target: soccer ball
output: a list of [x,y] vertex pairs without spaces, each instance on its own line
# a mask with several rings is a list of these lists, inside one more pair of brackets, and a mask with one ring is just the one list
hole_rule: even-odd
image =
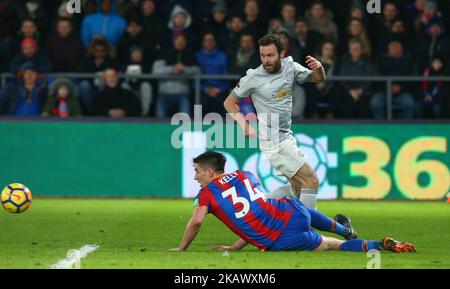
[[27,187],[22,184],[18,183],[14,183],[5,187],[1,193],[1,202],[4,209],[11,213],[21,213],[25,211],[30,207],[32,200],[32,196],[31,192]]

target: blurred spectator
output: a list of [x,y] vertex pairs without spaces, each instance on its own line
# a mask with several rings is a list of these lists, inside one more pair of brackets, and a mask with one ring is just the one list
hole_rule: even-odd
[[10,65],[10,72],[15,73],[19,72],[19,70],[24,63],[28,62],[32,62],[38,71],[45,73],[50,72],[51,68],[51,65],[47,57],[40,52],[39,51],[38,44],[34,38],[24,38],[21,43],[21,50],[20,54],[11,60]]
[[54,81],[50,86],[48,90],[48,94],[46,102],[43,109],[42,116],[48,116],[59,117],[63,118],[71,116],[81,116],[81,111],[76,85],[70,80],[66,78],[61,77]]
[[141,9],[142,1],[140,0],[119,0],[119,5],[118,3],[119,11],[119,15],[123,17],[125,19],[129,19],[134,17],[137,15],[141,14]]
[[379,39],[388,33],[391,29],[391,27],[398,16],[399,12],[397,7],[395,3],[391,1],[392,2],[386,2],[383,7],[382,14],[378,16],[376,14],[375,19],[372,24],[370,29],[371,41],[374,43],[378,43]]
[[94,99],[93,110],[93,114],[99,116],[106,116],[116,118],[138,116],[141,112],[141,108],[138,99],[135,94],[128,90],[121,88],[116,69],[108,68],[103,72],[102,79],[104,85],[102,90],[98,92]]
[[422,12],[420,16],[420,20],[419,24],[418,29],[419,34],[423,34],[427,32],[430,28],[433,23],[441,18],[438,9],[438,5],[435,1],[431,1],[429,0],[424,3]]
[[[340,98],[338,101],[339,105],[334,113],[337,116],[347,118],[368,118],[370,115],[370,106],[369,106],[371,95],[369,82],[359,81],[346,81],[341,83],[344,90],[339,94]],[[342,59],[339,70],[339,75],[348,76],[370,76],[375,74],[375,69],[367,56],[363,52],[363,45],[359,39],[351,39],[348,44],[349,50],[349,54]]]
[[[216,48],[215,34],[209,33],[205,33],[202,42],[202,47],[196,54],[196,58],[201,68],[203,74],[224,75],[228,74],[227,65],[227,55]],[[222,104],[225,99],[228,87],[228,81],[224,80],[204,80],[201,84],[202,97],[203,113],[216,112],[223,114],[225,113],[225,111]]]
[[346,31],[346,41],[342,41],[341,44],[341,52],[344,53],[349,50],[348,49],[347,44],[349,39],[355,38],[359,39],[363,45],[363,51],[367,56],[371,56],[372,52],[372,48],[371,43],[364,26],[362,21],[358,19],[351,19],[348,23]]
[[214,6],[211,12],[211,16],[205,26],[204,31],[205,32],[209,31],[215,34],[218,48],[223,51],[226,51],[228,44],[228,31],[226,23],[226,9],[225,5],[220,3],[220,2]]
[[277,34],[282,29],[284,29],[283,25],[283,21],[279,18],[273,18],[269,21],[269,25],[267,33],[270,34]]
[[259,4],[257,0],[247,0],[245,3],[244,8],[245,22],[247,23],[246,30],[254,36],[257,41],[266,34],[265,28],[267,27],[264,22],[260,13],[260,8]]
[[240,44],[240,40],[241,36],[243,33],[245,24],[242,17],[238,14],[234,14],[231,18],[229,22],[228,33],[228,44],[226,52],[229,55],[235,54]]
[[[421,91],[417,105],[416,110],[418,118],[440,118],[442,115],[442,109],[445,105],[445,101],[444,84],[442,81],[432,81],[426,80],[422,82]],[[431,61],[431,64],[424,70],[422,75],[426,77],[431,77],[444,76],[446,71],[443,60],[442,58],[437,57]]]
[[[106,69],[112,67],[116,68],[117,66],[116,62],[112,59],[111,54],[112,54],[111,49],[112,50],[108,43],[103,38],[99,37],[94,39],[91,44],[88,48],[88,52],[86,58],[80,63],[79,70],[80,72],[89,73],[94,73],[98,75]],[[100,82],[98,78],[95,79],[83,80],[79,83],[79,90],[82,107],[84,113],[88,115],[91,111],[92,105],[92,100],[94,92],[100,86]]]
[[419,38],[417,45],[417,55],[419,58],[419,67],[421,71],[425,69],[431,61],[437,57],[441,57],[444,59],[445,65],[448,63],[450,55],[449,40],[444,33],[444,28],[441,20],[437,19],[429,23],[429,27],[427,33],[423,37]]
[[307,22],[306,18],[297,18],[295,25],[295,39],[302,52],[302,59],[307,55],[314,55],[317,53],[320,46],[323,41],[323,37],[318,31],[310,30]]
[[229,66],[229,73],[234,74],[241,76],[245,75],[246,71],[251,68],[254,69],[260,65],[260,59],[259,54],[256,48],[255,41],[252,34],[248,33],[243,33],[241,36],[239,49],[235,54],[231,55]]
[[165,1],[160,1],[157,3],[158,15],[160,15],[165,22],[165,23],[169,22],[169,21],[172,16],[175,9],[183,9],[187,14],[192,16],[194,12],[193,9],[193,5],[192,0],[163,0]]
[[[180,34],[175,37],[173,44],[173,48],[164,53],[160,59],[156,60],[153,66],[153,73],[156,75],[188,75],[199,74],[201,71],[194,54],[187,46],[187,38],[182,34]],[[191,114],[190,85],[188,80],[175,80],[159,80],[159,94],[156,107],[156,116],[162,118],[170,116],[172,111]]]
[[45,100],[46,92],[46,88],[45,83],[39,80],[41,76],[39,71],[33,62],[28,61],[22,64],[16,78],[7,84],[0,96],[0,114],[4,114],[20,116],[39,116],[41,113],[42,107]]
[[89,15],[84,18],[82,23],[81,32],[82,39],[85,46],[87,47],[95,36],[103,36],[109,42],[113,45],[116,45],[120,37],[124,31],[126,27],[126,20],[117,14],[116,5],[116,0],[97,0],[97,12]]
[[291,38],[295,33],[295,27],[296,11],[296,7],[294,2],[288,1],[290,2],[284,2],[281,9],[282,25],[288,32]]
[[19,27],[19,23],[17,13],[14,5],[12,0],[0,0],[0,42],[7,40],[11,42]]
[[26,38],[34,38],[36,41],[39,47],[42,47],[42,39],[38,30],[38,28],[34,20],[30,19],[26,19],[22,22],[19,33],[16,38],[15,44],[15,48],[16,50],[20,49],[21,42]]
[[311,5],[310,9],[306,12],[306,17],[308,21],[310,30],[314,30],[322,34],[325,40],[331,41],[337,44],[338,42],[338,30],[336,25],[333,21],[333,13],[330,11],[325,9],[324,3],[321,1],[314,1]]
[[124,88],[133,91],[137,95],[141,101],[142,115],[148,115],[153,98],[153,92],[152,87],[149,80],[138,79],[140,78],[137,78],[145,73],[150,73],[150,64],[145,60],[144,51],[141,47],[135,46],[130,48],[129,56],[123,70],[125,74],[125,79],[121,86]]
[[48,31],[50,22],[50,17],[47,5],[48,4],[41,0],[26,0],[22,1],[14,1],[16,6],[16,10],[19,21],[23,21],[26,19],[32,19],[35,23],[42,35],[45,37]]
[[143,20],[143,33],[145,36],[145,40],[144,45],[145,51],[150,54],[156,54],[160,51],[163,46],[166,46],[167,25],[164,22],[155,12],[155,5],[154,0],[143,0],[142,4]]
[[[388,54],[378,59],[377,65],[379,74],[383,76],[389,75],[396,76],[405,76],[414,74],[414,64],[410,56],[405,55],[402,44],[398,41],[393,41],[388,44]],[[411,92],[411,84],[406,82],[393,82],[391,87],[392,99],[392,107],[395,108],[395,118],[410,119],[414,116],[414,106],[415,108],[414,98]],[[387,97],[384,86],[382,92],[375,93],[371,101],[372,111],[375,118],[380,119],[386,118],[387,104]]]
[[[143,32],[143,28],[141,19],[137,17],[129,19],[126,29],[125,33],[123,33],[118,42],[117,47],[117,51],[118,57],[121,63],[123,63],[128,60],[130,53],[131,47],[144,47],[144,43],[145,39]],[[148,51],[149,58],[153,55]]]
[[[313,109],[316,113],[315,117],[333,118],[333,113],[336,109],[336,99],[338,99],[336,85],[334,82],[327,81],[316,84],[316,88],[318,92],[318,94],[314,101],[315,106]],[[336,48],[333,42],[327,41],[322,44],[317,58],[322,64],[326,73],[327,79],[335,75],[339,68],[337,58]]]
[[387,53],[387,46],[389,42],[394,41],[398,41],[402,43],[405,52],[412,55],[412,44],[411,35],[407,32],[407,28],[403,20],[397,19],[393,23],[388,33],[383,35],[379,40],[378,47],[376,47],[376,55],[379,56]]
[[53,68],[53,71],[60,72],[72,72],[76,71],[84,56],[85,49],[81,41],[80,37],[74,34],[72,24],[68,18],[60,18],[56,23],[56,29],[47,39],[45,50],[46,55],[48,56]]
[[174,38],[179,34],[183,34],[187,36],[188,42],[195,46],[196,42],[196,39],[194,34],[190,27],[192,23],[192,18],[190,14],[184,9],[178,5],[173,9],[173,11],[168,24],[169,30],[167,41],[167,43],[173,43]]
[[193,0],[193,9],[194,7],[193,13],[195,28],[196,31],[202,30],[205,24],[206,24],[210,17],[213,9],[216,5],[221,5],[225,7],[226,7],[226,5],[225,0]]
[[292,41],[292,39],[288,31],[284,28],[282,28],[278,33],[278,34],[284,43],[285,45],[285,56],[291,56],[295,62],[302,62],[302,55],[300,49],[297,45],[296,42]]

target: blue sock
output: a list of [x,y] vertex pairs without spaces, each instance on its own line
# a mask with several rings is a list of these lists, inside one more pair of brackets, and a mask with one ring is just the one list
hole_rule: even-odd
[[309,212],[311,216],[311,226],[316,229],[319,230],[323,231],[332,232],[342,236],[349,233],[349,229],[340,224],[323,214],[318,211],[312,209],[308,209]]
[[373,249],[378,249],[378,241],[374,240],[353,239],[345,242],[340,246],[341,251],[358,252],[366,252]]

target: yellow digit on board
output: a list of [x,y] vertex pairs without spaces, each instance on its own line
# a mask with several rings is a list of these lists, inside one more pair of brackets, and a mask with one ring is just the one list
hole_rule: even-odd
[[[394,166],[394,174],[397,185],[399,189],[405,197],[416,199],[439,199],[445,196],[449,189],[450,182],[449,169],[445,164],[437,160],[417,160],[421,153],[430,152],[447,153],[447,140],[443,137],[419,137],[405,143],[398,153]],[[421,187],[418,181],[418,177],[420,173],[426,173],[430,180],[427,186]]]
[[364,199],[383,199],[389,192],[392,184],[390,176],[383,168],[389,163],[391,157],[389,147],[383,140],[376,138],[366,136],[368,137],[349,137],[344,139],[343,149],[343,153],[361,152],[365,153],[367,159],[362,162],[356,163],[351,163],[350,168],[350,175],[364,177],[367,181],[367,185],[363,187],[359,187],[346,185],[343,186],[343,197],[351,199],[361,198]]

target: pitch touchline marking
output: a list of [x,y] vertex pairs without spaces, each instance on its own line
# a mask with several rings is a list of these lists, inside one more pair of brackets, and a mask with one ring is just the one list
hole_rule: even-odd
[[81,259],[86,257],[89,253],[93,252],[99,248],[101,246],[99,246],[95,244],[88,244],[86,245],[85,245],[79,249],[72,249],[67,252],[67,257],[64,259],[59,260],[57,263],[54,264],[49,268],[54,269],[70,269],[74,268],[76,269],[80,269],[80,265]]

